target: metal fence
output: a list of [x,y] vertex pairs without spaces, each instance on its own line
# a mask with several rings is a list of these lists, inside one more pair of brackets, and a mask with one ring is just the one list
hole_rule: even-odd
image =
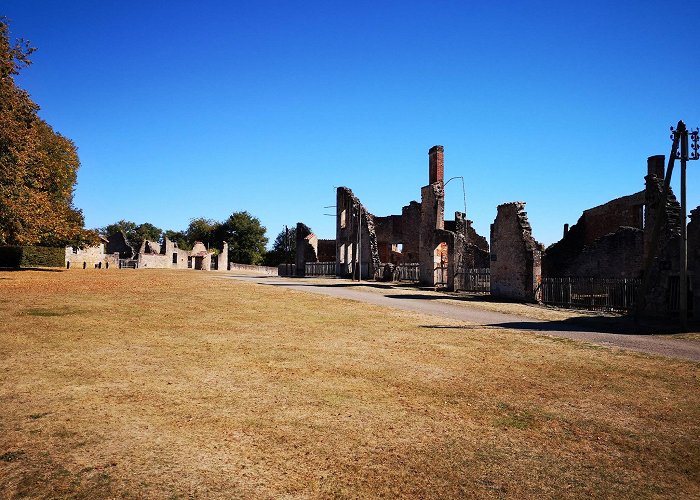
[[124,268],[128,268],[135,269],[138,267],[138,261],[134,259],[119,259],[119,267],[120,269]]
[[458,269],[454,278],[454,287],[455,291],[479,292],[484,293],[490,293],[490,288],[491,276],[489,268],[466,268],[464,269]]
[[563,278],[543,278],[540,285],[541,299],[543,303],[553,305],[570,308],[580,308],[598,310],[611,310],[628,311],[634,308],[637,291],[641,283],[640,279],[615,279],[595,278],[565,277]]
[[335,276],[336,272],[336,264],[333,260],[332,262],[307,262],[305,265],[305,276]]
[[400,264],[395,266],[393,273],[393,277],[394,281],[407,281],[416,282],[420,280],[419,263],[407,263],[405,264]]

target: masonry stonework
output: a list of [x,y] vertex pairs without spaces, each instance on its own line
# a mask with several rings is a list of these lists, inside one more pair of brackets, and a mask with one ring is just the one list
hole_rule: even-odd
[[496,298],[532,302],[537,301],[537,292],[541,277],[541,245],[532,237],[531,228],[524,208],[525,202],[513,202],[504,204],[498,206],[496,218],[491,228],[491,295]]

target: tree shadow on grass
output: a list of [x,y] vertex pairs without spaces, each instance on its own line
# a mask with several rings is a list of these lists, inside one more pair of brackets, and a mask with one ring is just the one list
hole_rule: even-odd
[[65,270],[62,268],[44,268],[36,267],[16,268],[12,267],[10,268],[4,267],[0,267],[0,272],[19,272],[30,271],[53,272],[62,272]]

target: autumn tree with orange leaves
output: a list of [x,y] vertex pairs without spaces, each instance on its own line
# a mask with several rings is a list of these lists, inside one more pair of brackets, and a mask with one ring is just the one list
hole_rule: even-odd
[[54,130],[36,114],[40,106],[32,101],[28,93],[17,86],[14,77],[24,68],[31,64],[30,57],[34,50],[28,42],[21,40],[11,43],[9,36],[9,29],[6,19],[0,17],[0,245],[35,245],[58,246],[69,244],[82,245],[95,243],[98,237],[95,233],[83,229],[84,219],[81,211],[73,207],[73,192],[80,163],[74,143]]

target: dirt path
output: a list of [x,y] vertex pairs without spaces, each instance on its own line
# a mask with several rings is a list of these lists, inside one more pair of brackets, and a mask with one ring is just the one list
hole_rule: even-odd
[[467,304],[454,305],[442,302],[444,295],[417,290],[408,293],[404,291],[399,293],[391,287],[373,287],[371,291],[363,289],[352,283],[344,280],[306,280],[283,278],[271,276],[255,276],[239,274],[228,274],[225,278],[265,285],[289,288],[293,290],[320,294],[383,306],[463,321],[486,326],[529,331],[607,346],[695,361],[700,361],[700,341],[679,339],[667,335],[649,334],[633,334],[634,325],[624,318],[578,317],[559,320],[544,320],[486,310]]

